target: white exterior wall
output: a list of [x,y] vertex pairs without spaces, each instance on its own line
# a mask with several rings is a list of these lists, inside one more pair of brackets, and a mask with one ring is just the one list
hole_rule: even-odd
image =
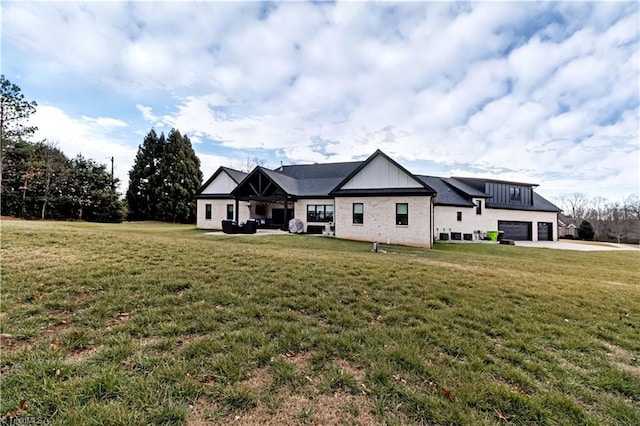
[[294,209],[295,218],[299,219],[303,222],[305,231],[306,233],[307,225],[311,224],[312,225],[323,226],[328,224],[330,222],[311,222],[307,223],[307,205],[334,205],[334,219],[333,224],[335,221],[335,199],[304,199],[302,200],[298,200],[295,204],[295,211]]
[[238,185],[226,172],[222,171],[207,187],[203,189],[202,194],[229,194]]
[[[235,210],[235,200],[231,199],[197,199],[197,217],[196,226],[200,229],[221,229],[222,227],[221,221],[227,219],[227,205],[230,204],[234,205]],[[246,207],[249,203],[240,201],[239,204],[239,222],[246,222],[249,218],[249,209]],[[209,220],[205,219],[206,209],[205,204],[212,204],[212,218]]]
[[[335,202],[334,213],[336,237],[345,239],[414,246],[430,247],[432,239],[431,230],[431,217],[430,213],[431,197],[427,196],[401,196],[395,197],[386,196],[382,197],[336,197]],[[395,225],[396,211],[396,203],[408,203],[408,226]],[[353,224],[352,207],[353,203],[362,203],[364,208],[363,224]]]
[[368,165],[349,180],[341,189],[362,189],[385,188],[420,188],[424,187],[411,176],[381,156],[377,156]]
[[[448,233],[457,232],[472,234],[476,231],[498,231],[498,221],[519,221],[532,223],[532,241],[538,241],[537,228],[537,222],[547,222],[553,224],[553,239],[555,242],[558,238],[557,221],[557,214],[554,212],[547,212],[501,209],[487,208],[483,199],[482,214],[477,216],[475,207],[435,206],[434,213],[435,237],[439,239],[439,233],[444,232]],[[462,221],[457,221],[457,212],[462,212]]]

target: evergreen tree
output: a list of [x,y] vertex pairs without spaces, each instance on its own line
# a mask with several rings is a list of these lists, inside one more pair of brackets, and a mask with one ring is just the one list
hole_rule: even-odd
[[126,195],[126,199],[128,207],[128,218],[131,220],[152,220],[156,219],[157,191],[158,186],[161,182],[159,172],[160,161],[162,156],[162,151],[164,143],[164,134],[159,138],[153,128],[147,135],[138,150],[133,167],[129,173],[129,186]]
[[24,141],[34,133],[37,128],[32,126],[27,126],[23,123],[36,111],[36,101],[26,101],[21,91],[20,87],[6,79],[4,75],[0,75],[0,88],[1,92],[0,101],[0,186],[2,186],[2,179],[4,179],[5,153],[5,147],[12,143],[16,143],[20,141]]
[[27,190],[29,190],[34,177],[33,170],[30,170],[32,160],[34,156],[34,145],[22,140],[15,141],[5,141],[3,157],[4,163],[2,183],[1,210],[3,215],[7,216],[22,217],[26,217],[26,202]]
[[594,229],[591,223],[586,220],[583,220],[580,225],[578,229],[578,235],[580,239],[587,240],[593,240],[595,234]]
[[163,154],[160,165],[161,184],[157,186],[157,205],[158,219],[164,221],[190,223],[195,221],[196,209],[195,195],[202,182],[202,174],[200,170],[200,162],[193,149],[188,137],[183,135],[176,129],[172,129],[169,134],[164,145]]
[[66,186],[67,190],[62,198],[66,217],[72,217],[84,220],[98,222],[120,222],[123,217],[123,205],[114,189],[119,181],[112,178],[105,165],[99,164],[91,159],[85,159],[82,155],[78,155],[75,159],[71,160],[71,172]]
[[195,221],[196,208],[195,195],[202,182],[202,174],[200,170],[200,163],[187,136],[183,136],[177,129],[172,129],[165,140],[164,132],[159,137],[153,129],[147,135],[139,148],[134,165],[129,174],[130,180],[126,198],[128,205],[130,220],[156,220],[189,223]]

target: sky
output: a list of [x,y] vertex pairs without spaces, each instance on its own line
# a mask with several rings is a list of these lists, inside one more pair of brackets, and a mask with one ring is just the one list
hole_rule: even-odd
[[364,160],[378,148],[417,175],[485,177],[538,184],[537,192],[549,199],[576,192],[618,200],[640,192],[640,2],[632,2],[236,2],[37,2],[4,0],[1,5],[1,68],[5,78],[20,86],[25,97],[39,104],[30,124],[38,126],[37,139],[55,143],[70,158],[79,153],[109,166],[111,156],[124,193],[138,147],[151,129],[167,134],[173,127],[190,137],[206,180],[219,166],[236,167],[255,159],[267,166]]

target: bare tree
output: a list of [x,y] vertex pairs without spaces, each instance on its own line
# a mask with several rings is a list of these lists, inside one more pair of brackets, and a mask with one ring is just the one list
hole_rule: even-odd
[[640,197],[636,194],[632,194],[624,200],[625,207],[628,212],[631,219],[640,220]]
[[601,196],[596,196],[590,200],[588,209],[585,215],[591,222],[594,228],[595,233],[597,238],[605,238],[607,236],[601,235],[603,222],[607,213],[608,207],[608,200]]
[[255,167],[260,166],[264,166],[266,160],[255,157],[251,157],[247,156],[244,160],[230,163],[230,167],[237,170],[247,173],[251,172]]
[[583,193],[572,193],[570,194],[563,194],[556,198],[557,201],[563,209],[564,213],[576,219],[581,219],[585,217],[588,209],[589,199],[587,195]]

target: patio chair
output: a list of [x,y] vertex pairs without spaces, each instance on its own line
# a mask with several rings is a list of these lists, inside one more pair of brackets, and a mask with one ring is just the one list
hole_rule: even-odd
[[236,225],[235,221],[229,220],[222,220],[222,229],[225,234],[235,234],[240,232],[241,228]]

